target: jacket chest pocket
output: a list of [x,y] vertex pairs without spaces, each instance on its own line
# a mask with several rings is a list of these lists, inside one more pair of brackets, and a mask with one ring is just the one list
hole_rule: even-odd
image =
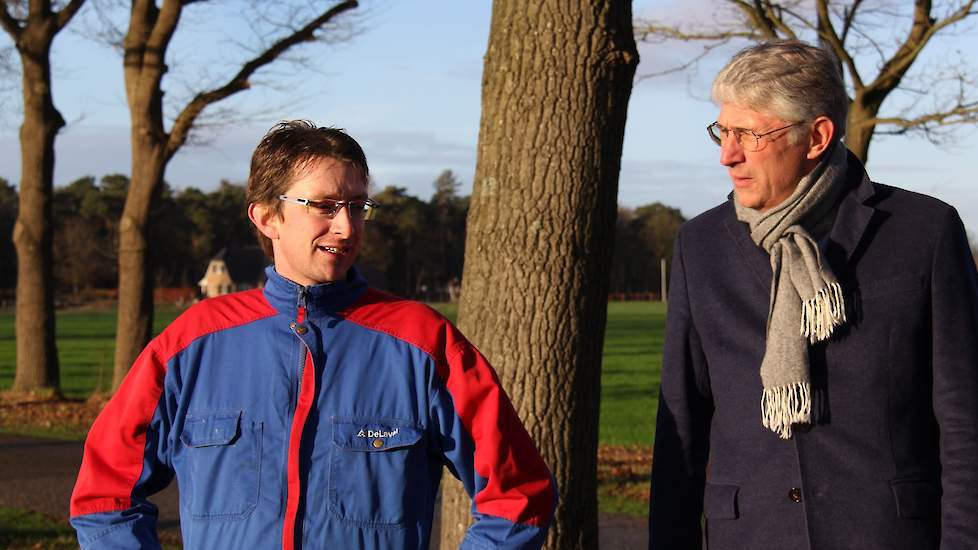
[[181,490],[189,489],[189,499],[192,516],[196,519],[241,519],[249,515],[258,503],[261,456],[262,422],[241,423],[241,411],[223,411],[187,416],[180,440],[187,447],[190,475],[189,483],[181,483]]
[[422,443],[422,432],[415,424],[404,420],[357,417],[332,417],[332,445],[329,477],[329,504],[332,515],[364,527],[400,527],[416,521],[428,507],[429,480],[427,454]]

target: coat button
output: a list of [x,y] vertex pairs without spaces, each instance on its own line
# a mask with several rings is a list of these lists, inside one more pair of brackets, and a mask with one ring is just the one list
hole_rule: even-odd
[[788,493],[788,499],[795,503],[800,503],[802,500],[802,493],[800,488],[791,488]]
[[373,440],[372,445],[375,448],[379,448],[383,446],[384,445],[384,441],[383,440],[378,438]]
[[305,334],[308,330],[308,328],[301,324],[294,322],[290,322],[290,328],[294,330],[297,334],[301,335]]

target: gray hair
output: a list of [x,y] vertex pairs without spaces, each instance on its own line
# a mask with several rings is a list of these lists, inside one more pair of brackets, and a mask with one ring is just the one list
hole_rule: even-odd
[[[758,44],[744,49],[737,53],[715,78],[711,89],[714,102],[739,105],[792,122],[810,120],[823,115],[831,119],[835,127],[834,142],[844,137],[849,102],[840,65],[835,55],[824,49],[796,40],[777,40]],[[803,127],[790,135],[796,141],[804,131]]]

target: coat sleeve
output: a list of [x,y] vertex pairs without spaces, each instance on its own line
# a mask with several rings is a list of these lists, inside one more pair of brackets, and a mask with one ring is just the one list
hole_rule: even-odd
[[706,466],[709,453],[709,430],[713,409],[706,361],[691,313],[680,232],[674,246],[662,370],[653,454],[649,527],[649,547],[656,550],[681,549],[687,550],[700,549],[702,542],[701,524]]
[[554,513],[557,498],[556,485],[550,472],[524,427],[493,370],[484,357],[451,326],[445,363],[440,365],[429,396],[432,425],[447,467],[461,482],[472,500],[473,523],[463,541],[461,549],[539,549],[543,544]]
[[932,269],[932,359],[934,383],[933,391],[934,411],[940,430],[941,483],[943,491],[941,507],[941,549],[978,548],[978,523],[975,519],[978,508],[978,494],[974,489],[978,484],[978,373],[978,276],[962,223],[954,210],[949,208],[935,252]]
[[153,342],[141,354],[118,390],[99,415],[87,436],[80,470],[70,501],[70,523],[76,530],[79,543],[82,549],[160,548],[156,530],[157,508],[146,497],[166,487],[174,475],[168,459],[167,423],[162,404],[165,367],[156,355]]

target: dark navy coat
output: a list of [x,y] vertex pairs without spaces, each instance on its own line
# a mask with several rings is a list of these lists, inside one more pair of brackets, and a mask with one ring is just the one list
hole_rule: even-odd
[[768,254],[751,241],[747,225],[737,220],[730,200],[683,225],[675,245],[652,478],[649,546],[657,550],[690,549],[730,550],[805,549],[913,550],[978,548],[978,278],[962,224],[953,208],[933,198],[871,182],[857,159],[850,154],[846,192],[823,250],[846,295],[848,321],[832,338],[810,347],[814,423],[797,429],[787,441],[761,425],[759,368],[764,351],[772,272]]

